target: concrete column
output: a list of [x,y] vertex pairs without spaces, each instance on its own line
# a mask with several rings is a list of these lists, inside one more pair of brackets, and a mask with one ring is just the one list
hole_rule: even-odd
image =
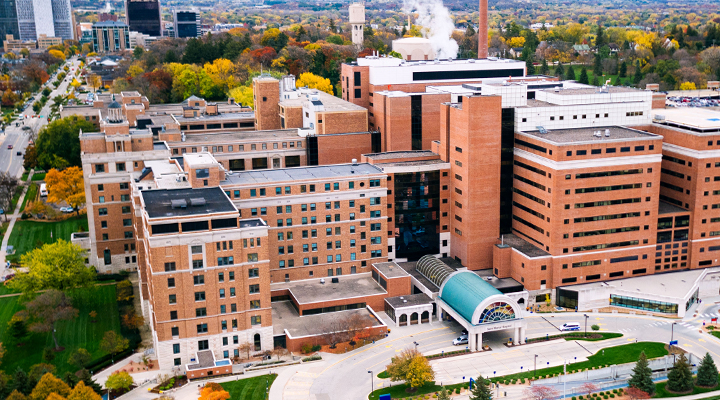
[[482,350],[483,348],[482,333],[479,333],[477,334],[478,338],[478,350]]
[[400,315],[397,315],[396,313],[395,324],[396,322],[396,327],[399,327]]
[[520,333],[520,344],[525,344],[526,328],[521,326],[519,329]]
[[513,344],[517,344],[519,343],[520,327],[519,327],[514,330],[514,335]]
[[478,336],[474,333],[471,333],[471,331],[468,331],[468,343],[470,352],[472,352],[476,351],[476,336]]
[[432,310],[430,310],[429,313],[429,324],[432,325],[432,318],[433,318],[432,314]]
[[441,321],[442,309],[442,308],[439,303],[437,303],[436,312],[436,317],[438,321]]

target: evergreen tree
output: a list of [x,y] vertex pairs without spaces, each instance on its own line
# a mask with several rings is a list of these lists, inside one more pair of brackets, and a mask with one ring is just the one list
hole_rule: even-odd
[[451,400],[450,395],[450,394],[447,389],[443,386],[441,391],[439,392],[437,396],[437,400]]
[[602,58],[600,54],[595,54],[594,60],[593,71],[594,75],[598,76],[602,75],[603,71],[602,64]]
[[173,49],[169,49],[165,54],[164,59],[164,63],[174,63],[179,62],[179,59],[177,55]]
[[549,68],[546,60],[544,59],[543,58],[542,63],[540,69],[540,74],[545,75],[547,75],[549,72]]
[[603,28],[601,25],[598,25],[595,44],[596,48],[598,49],[607,43],[606,42],[606,41]]
[[586,68],[584,66],[581,70],[580,76],[579,77],[578,82],[582,84],[589,84],[589,79]]
[[672,369],[668,374],[667,388],[672,391],[677,392],[687,392],[692,390],[694,385],[693,380],[693,375],[684,353],[681,353],[677,359]]
[[536,73],[534,64],[533,63],[533,59],[532,55],[530,56],[528,56],[526,60],[526,65],[527,75],[533,75]]
[[80,381],[84,382],[85,385],[92,388],[96,393],[101,394],[103,390],[101,386],[95,382],[92,378],[92,376],[87,369],[80,369],[76,374]]
[[55,357],[55,353],[53,349],[51,348],[45,348],[43,351],[42,357],[43,361],[47,363],[51,363],[53,361]]
[[623,78],[627,76],[627,64],[624,60],[620,65],[618,74],[620,78]]
[[636,388],[651,395],[655,393],[655,385],[652,380],[652,372],[649,367],[646,355],[643,350],[633,370],[630,380],[628,381],[628,385]]
[[558,62],[558,66],[556,68],[554,72],[557,77],[561,78],[564,76],[565,72],[564,68],[562,64],[563,63]]
[[76,375],[70,371],[66,371],[63,377],[63,381],[71,388],[75,386],[79,381],[80,383],[80,378]]
[[335,20],[331,18],[329,24],[329,29],[331,32],[336,33],[336,26],[334,21]]
[[601,84],[599,77],[596,75],[594,76],[593,85],[596,86],[600,86]]
[[568,65],[568,67],[566,71],[565,79],[568,80],[577,80],[574,69],[572,65]]
[[13,375],[13,389],[25,395],[29,395],[34,387],[34,385],[31,381],[27,374],[19,367]]
[[715,387],[718,383],[718,370],[716,366],[712,357],[707,352],[705,356],[702,360],[698,369],[697,376],[697,385],[705,387]]
[[23,318],[18,315],[14,315],[8,323],[8,327],[6,333],[11,339],[8,343],[15,344],[22,344],[23,340],[28,334],[27,326]]
[[492,393],[488,385],[486,380],[480,375],[475,382],[473,388],[469,391],[471,392],[469,400],[492,400]]
[[633,79],[633,83],[637,85],[637,83],[638,85],[643,78],[643,77],[641,69],[640,62],[638,61],[635,68],[635,71]]

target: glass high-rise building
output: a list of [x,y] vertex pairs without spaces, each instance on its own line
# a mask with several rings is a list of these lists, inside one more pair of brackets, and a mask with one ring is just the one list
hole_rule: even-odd
[[0,0],[0,32],[3,40],[6,34],[11,34],[23,41],[35,41],[42,33],[48,37],[56,37],[65,40],[73,39],[72,9],[69,0]]
[[6,35],[12,35],[17,38],[19,38],[19,32],[17,11],[16,2],[15,0],[0,0],[0,41],[4,42]]
[[137,32],[151,36],[158,37],[162,37],[161,12],[160,0],[126,0],[126,11],[127,21],[130,31]]
[[200,27],[199,14],[197,11],[187,10],[173,10],[175,37],[182,38],[192,38],[200,36]]

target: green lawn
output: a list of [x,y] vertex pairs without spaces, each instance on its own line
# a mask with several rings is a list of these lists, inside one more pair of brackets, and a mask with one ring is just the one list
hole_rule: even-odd
[[29,174],[30,173],[26,170],[22,175],[20,179],[23,183],[24,182],[26,181]]
[[32,177],[32,181],[42,181],[45,179],[46,173],[42,172],[44,173],[34,173]]
[[[77,290],[70,292],[74,307],[80,311],[77,318],[71,321],[58,322],[57,335],[58,343],[66,349],[56,354],[56,359],[52,362],[57,368],[58,376],[62,376],[65,371],[74,371],[75,368],[67,364],[67,360],[72,351],[77,348],[85,348],[91,353],[94,360],[105,354],[99,349],[99,342],[106,331],[113,330],[120,333],[120,321],[115,286],[109,285]],[[13,373],[19,366],[27,372],[32,365],[42,362],[42,350],[46,347],[53,347],[52,335],[48,333],[37,333],[27,336],[23,346],[4,346],[6,351],[2,366],[7,373]],[[0,337],[4,337],[8,322],[15,313],[24,308],[17,297],[0,298]],[[93,310],[97,312],[96,322],[92,323],[88,314]]]
[[[13,229],[8,244],[14,246],[15,250],[15,254],[7,258],[13,261],[19,261],[20,255],[32,250],[37,247],[36,245],[42,243],[49,243],[54,240],[61,239],[69,241],[72,233],[78,231],[81,226],[84,232],[88,230],[87,215],[80,215],[82,216],[70,218],[66,220],[55,222],[49,222],[27,221],[18,220]],[[52,231],[52,238],[49,236]]]
[[268,390],[277,376],[276,374],[269,374],[235,381],[231,381],[220,383],[223,388],[230,393],[230,400],[262,400],[266,399],[266,387]]
[[677,394],[668,392],[665,388],[667,382],[660,382],[656,384],[656,392],[653,398],[664,398],[685,396],[705,393],[715,391],[719,389],[718,387],[712,388],[702,388],[695,386],[692,393],[686,394]]
[[27,192],[24,198],[23,202],[21,206],[21,212],[25,212],[24,211],[28,202],[29,201],[35,201],[35,200],[37,196],[38,189],[38,185],[33,183],[29,185],[29,187]]
[[[587,361],[569,364],[567,366],[567,371],[582,370],[586,368],[599,367],[607,365],[619,364],[633,362],[637,361],[641,352],[644,351],[648,358],[654,358],[661,357],[668,354],[664,343],[654,342],[638,342],[604,349],[593,355],[588,357]],[[529,371],[490,379],[494,382],[502,380],[525,378],[531,378],[535,371]],[[537,375],[540,376],[559,374],[563,372],[563,365],[547,368],[537,370]]]
[[[401,384],[373,391],[368,398],[370,400],[378,400],[380,395],[385,394],[390,394],[392,399],[412,397],[425,394],[433,394],[441,390],[442,386],[434,384],[436,382],[429,382],[412,393],[407,393],[405,390],[407,386],[405,384]],[[459,387],[467,388],[468,383],[458,383],[460,384],[449,385],[445,385],[445,388],[447,388],[448,392],[453,391]]]
[[4,281],[1,285],[0,283],[0,296],[10,294],[19,293],[18,291],[10,289],[9,287],[4,284]]
[[13,214],[17,205],[17,201],[18,202],[24,188],[24,186],[18,186],[12,199],[11,200],[10,208],[7,210],[5,210],[5,213],[9,215]]

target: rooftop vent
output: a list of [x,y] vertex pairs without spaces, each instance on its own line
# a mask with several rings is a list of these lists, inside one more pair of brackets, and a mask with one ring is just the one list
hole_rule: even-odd
[[339,278],[335,277],[333,277],[331,281],[333,283],[339,283]]
[[171,207],[174,209],[182,208],[183,209],[187,207],[187,203],[185,199],[177,199],[175,200],[171,200]]
[[353,166],[357,166],[357,159],[353,158],[352,160],[352,164]]
[[537,126],[537,130],[538,128],[539,133],[543,134],[547,134],[548,132],[546,128],[542,126]]
[[321,278],[320,281],[321,284],[325,284],[325,279],[323,278]]
[[610,137],[610,131],[609,129],[605,129],[605,137]]
[[602,135],[601,131],[594,131],[593,134],[594,137],[602,137]]
[[203,198],[191,198],[190,201],[190,205],[193,206],[201,206],[206,204],[206,200]]

